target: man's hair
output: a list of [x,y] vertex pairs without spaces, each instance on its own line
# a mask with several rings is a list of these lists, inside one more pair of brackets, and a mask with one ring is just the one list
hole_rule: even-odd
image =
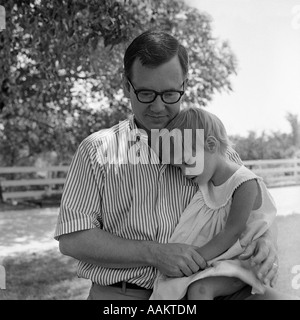
[[219,118],[215,115],[207,111],[202,108],[190,107],[191,108],[186,108],[179,112],[179,114],[168,124],[167,129],[170,130],[177,128],[183,132],[184,129],[192,129],[193,132],[197,130],[194,129],[204,129],[204,140],[205,142],[208,136],[213,136],[219,141],[220,145],[219,149],[220,153],[224,155],[226,152],[227,148],[233,146],[228,136],[225,128],[223,124]]
[[128,47],[125,53],[124,58],[124,70],[126,78],[131,78],[132,65],[137,58],[139,59],[142,65],[150,68],[154,68],[160,66],[160,65],[169,61],[177,55],[179,59],[184,77],[187,75],[189,62],[188,58],[188,54],[186,48],[182,45],[179,42],[176,38],[169,34],[163,31],[157,31],[149,30],[139,35],[139,36],[134,39]]

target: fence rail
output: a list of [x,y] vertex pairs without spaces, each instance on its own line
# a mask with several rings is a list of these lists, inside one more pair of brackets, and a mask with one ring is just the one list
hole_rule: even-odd
[[68,166],[53,166],[49,167],[4,167],[0,168],[0,194],[3,201],[15,201],[27,199],[32,199],[34,200],[55,195],[61,195],[67,172],[69,168]]
[[[68,166],[53,166],[49,167],[0,167],[0,194],[2,201],[17,201],[27,199],[40,199],[44,197],[56,195],[61,195],[67,172],[69,168]],[[300,184],[300,159],[281,159],[279,160],[258,160],[244,161],[245,166],[249,168],[258,175],[263,178],[268,187],[271,187]]]
[[290,185],[296,185],[300,184],[300,159],[296,158],[291,159],[282,159],[262,160],[258,160],[244,161],[245,166],[247,167],[257,174],[263,178],[268,187],[276,187]]

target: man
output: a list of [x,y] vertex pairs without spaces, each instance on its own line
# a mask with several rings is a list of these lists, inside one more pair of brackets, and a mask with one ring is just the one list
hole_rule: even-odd
[[[188,276],[205,267],[205,262],[196,251],[196,247],[184,244],[167,244],[180,216],[198,188],[183,176],[178,168],[165,164],[160,164],[151,150],[151,131],[166,128],[168,124],[180,111],[181,100],[187,84],[188,64],[188,56],[185,48],[172,36],[163,32],[149,32],[139,35],[127,48],[124,58],[124,72],[123,83],[125,94],[131,101],[133,116],[112,128],[99,131],[86,138],[80,145],[72,161],[64,189],[55,237],[59,242],[61,252],[79,260],[78,275],[92,281],[89,299],[148,299],[151,293],[157,270],[168,276],[175,277]],[[277,261],[274,237],[274,232],[265,235],[246,249],[244,258],[250,257],[256,265],[258,275],[267,283],[275,281],[277,273]],[[245,299],[250,296],[250,289],[246,287],[241,292],[227,298]],[[276,299],[276,292],[270,288],[263,298]],[[234,154],[229,152],[229,156],[234,157]]]

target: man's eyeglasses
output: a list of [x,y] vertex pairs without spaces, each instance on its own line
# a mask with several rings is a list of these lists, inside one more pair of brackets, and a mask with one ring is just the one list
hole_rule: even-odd
[[[168,90],[160,92],[153,90],[142,89],[138,90],[135,89],[131,81],[127,78],[128,81],[132,87],[136,96],[138,101],[142,103],[149,103],[154,102],[158,95],[159,95],[164,103],[169,104],[174,104],[178,102],[181,98],[184,93],[184,91],[176,90]],[[183,82],[181,86],[183,86],[184,82]]]

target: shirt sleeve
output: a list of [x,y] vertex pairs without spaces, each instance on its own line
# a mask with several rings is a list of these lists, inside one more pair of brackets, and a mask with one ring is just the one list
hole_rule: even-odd
[[100,164],[96,165],[96,154],[91,143],[84,141],[79,147],[72,160],[64,186],[54,238],[59,241],[59,235],[90,229],[97,227],[101,228],[102,224],[101,223],[102,218],[101,213],[101,191],[103,183],[103,169]]

